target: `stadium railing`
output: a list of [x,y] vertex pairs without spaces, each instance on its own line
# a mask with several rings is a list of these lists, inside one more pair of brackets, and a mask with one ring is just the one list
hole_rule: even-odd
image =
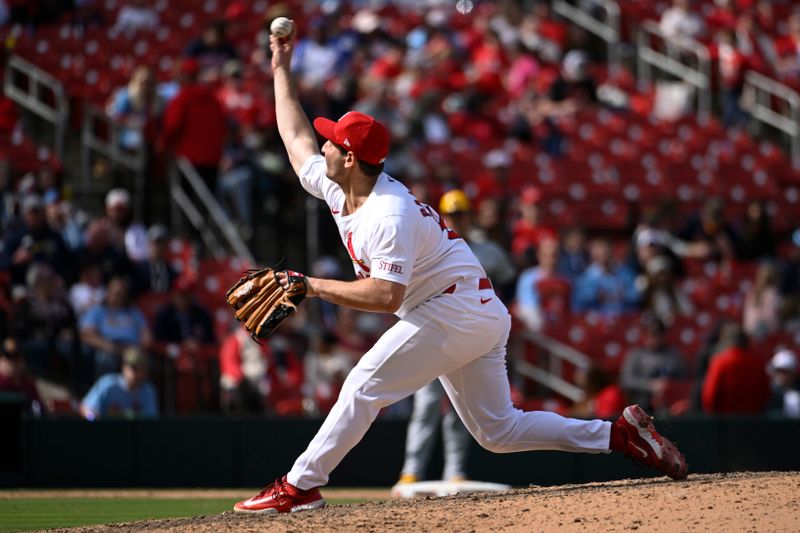
[[54,129],[53,150],[60,159],[64,156],[64,152],[66,128],[69,115],[69,100],[63,85],[59,80],[18,56],[12,55],[7,62],[4,77],[4,92],[11,99],[51,124]]
[[520,329],[516,330],[511,339],[514,354],[513,365],[514,372],[525,378],[529,379],[572,401],[579,402],[585,397],[582,389],[564,378],[564,366],[571,365],[582,370],[588,369],[592,363],[590,357],[571,347],[549,336],[529,330]]
[[84,106],[81,133],[81,162],[82,186],[86,192],[92,184],[91,173],[92,159],[95,152],[105,156],[113,168],[123,168],[132,173],[134,181],[133,188],[134,211],[140,217],[142,213],[142,204],[146,194],[145,173],[147,166],[147,157],[144,145],[134,149],[124,148],[121,142],[121,138],[124,128],[131,129],[130,125],[124,126],[108,115],[105,111],[91,104]]
[[[766,124],[784,133],[789,137],[790,153],[793,163],[796,168],[800,165],[800,94],[789,87],[754,71],[747,71],[743,93],[743,98],[753,119],[757,121],[757,125]],[[788,117],[783,111],[788,108]]]
[[598,18],[591,12],[571,4],[565,0],[554,0],[553,5],[553,11],[578,26],[595,35],[607,43],[607,57],[610,65],[615,65],[619,63],[621,32],[621,18],[618,4],[610,0],[592,1],[592,5],[602,12],[602,18]]
[[[170,171],[169,181],[170,185],[170,196],[195,229],[199,232],[209,250],[215,258],[224,258],[232,254],[251,264],[255,264],[254,256],[214,196],[191,163],[186,158],[178,157]],[[202,205],[209,216],[205,217],[187,191],[184,184],[188,184],[192,194]],[[173,229],[181,226],[180,214],[177,209],[172,209]],[[222,241],[217,235],[218,231]]]
[[[671,39],[662,32],[657,24],[651,21],[646,21],[641,26],[637,34],[637,74],[639,80],[648,83],[652,81],[652,69],[656,68],[680,79],[697,89],[697,106],[700,117],[709,117],[711,110],[711,63],[708,51],[704,45],[698,41],[689,38]],[[692,58],[696,66],[691,66],[685,62],[688,57]],[[657,42],[664,44],[663,48],[657,46]]]

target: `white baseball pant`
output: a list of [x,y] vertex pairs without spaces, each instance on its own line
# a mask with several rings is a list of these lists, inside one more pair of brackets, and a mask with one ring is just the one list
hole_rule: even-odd
[[486,449],[499,453],[536,450],[556,450],[593,453],[609,453],[610,422],[598,420],[586,421],[566,418],[551,412],[524,412],[512,406],[505,361],[510,322],[508,311],[490,289],[478,290],[478,279],[458,281],[455,292],[434,297],[417,306],[387,331],[361,359],[347,377],[336,403],[305,451],[298,458],[287,476],[288,482],[303,490],[327,484],[330,473],[362,438],[381,409],[408,396],[438,376],[456,411],[473,437]]

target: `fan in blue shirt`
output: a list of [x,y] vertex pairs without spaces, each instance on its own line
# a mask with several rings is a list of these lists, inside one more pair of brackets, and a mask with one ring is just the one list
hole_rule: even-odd
[[155,388],[147,379],[147,355],[138,348],[129,348],[124,352],[122,373],[106,374],[97,381],[83,400],[80,409],[83,416],[88,420],[104,418],[156,418],[158,414],[157,402]]

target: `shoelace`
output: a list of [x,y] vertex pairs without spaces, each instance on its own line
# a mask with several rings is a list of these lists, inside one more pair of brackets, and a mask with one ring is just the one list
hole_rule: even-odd
[[283,491],[283,480],[280,478],[275,480],[275,482],[271,485],[266,486],[257,496],[257,498],[261,498],[271,492],[275,492],[275,493]]

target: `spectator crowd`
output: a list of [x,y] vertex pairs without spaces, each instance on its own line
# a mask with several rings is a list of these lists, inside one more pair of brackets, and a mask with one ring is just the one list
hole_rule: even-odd
[[[303,192],[291,182],[276,129],[266,43],[269,20],[285,14],[296,19],[300,29],[293,65],[301,98],[310,115],[336,117],[353,108],[371,114],[391,128],[394,154],[386,162],[387,172],[404,181],[420,200],[439,208],[450,227],[468,241],[512,311],[518,334],[537,331],[556,337],[580,319],[609,326],[634,322],[642,333],[612,365],[600,360],[574,377],[586,392],[584,402],[562,408],[579,416],[613,416],[627,401],[680,413],[694,410],[712,413],[767,412],[800,416],[796,355],[789,344],[764,343],[800,325],[800,234],[775,229],[765,198],[755,198],[737,212],[716,195],[694,203],[689,217],[670,200],[638,204],[624,227],[594,226],[575,215],[567,226],[554,218],[545,190],[515,168],[517,151],[528,146],[556,161],[567,154],[575,130],[565,126],[587,111],[613,107],[601,89],[591,38],[554,16],[547,1],[479,3],[468,17],[436,2],[394,2],[372,9],[353,2],[286,2],[265,8],[260,32],[244,31],[250,2],[226,2],[219,18],[188,41],[171,71],[147,63],[131,67],[128,82],[107,94],[106,112],[121,125],[120,147],[148,153],[150,173],[158,176],[163,158],[185,157],[235,220],[242,235],[249,240],[271,198],[294,204]],[[176,251],[182,242],[164,225],[136,219],[129,191],[117,187],[106,193],[103,213],[88,213],[69,200],[66,173],[47,164],[32,173],[15,177],[13,167],[0,174],[2,233],[0,315],[0,387],[25,393],[37,413],[47,409],[33,385],[33,377],[61,383],[80,404],[76,410],[89,419],[111,416],[157,416],[177,387],[214,400],[214,405],[189,401],[185,406],[234,412],[315,413],[329,410],[348,371],[390,321],[312,300],[292,322],[262,346],[251,341],[236,323],[219,319],[211,302],[200,297],[197,257],[183,262]],[[742,125],[747,116],[741,104],[742,69],[755,68],[792,83],[800,37],[800,11],[782,23],[769,17],[771,2],[752,2],[737,12],[729,1],[701,14],[688,0],[678,0],[660,16],[662,32],[706,40],[714,55],[724,91],[721,113],[725,125]],[[72,24],[105,26],[129,36],[157,33],[163,27],[157,1],[133,0],[123,4],[111,21],[91,1],[66,14]],[[688,354],[670,333],[706,311],[711,315],[707,339]],[[30,31],[49,22],[45,1],[10,4],[9,21]],[[347,278],[335,256],[308,265],[312,274]],[[480,154],[469,173],[459,164],[453,147]],[[719,307],[717,297],[733,283],[741,296]],[[336,242],[320,239],[323,253],[336,254]],[[664,402],[677,387],[679,401]]]

